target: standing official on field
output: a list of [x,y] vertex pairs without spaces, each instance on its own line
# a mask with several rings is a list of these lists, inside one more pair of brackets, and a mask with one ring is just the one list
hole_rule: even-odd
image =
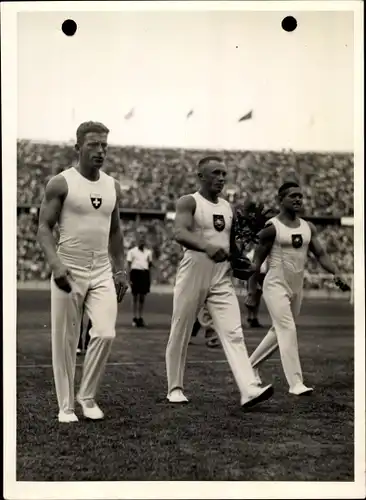
[[136,246],[128,251],[127,256],[128,274],[129,274],[131,290],[133,298],[133,318],[132,325],[136,327],[146,327],[143,316],[146,295],[150,292],[151,276],[150,274],[153,261],[152,251],[146,247],[145,235],[141,233],[137,236]]

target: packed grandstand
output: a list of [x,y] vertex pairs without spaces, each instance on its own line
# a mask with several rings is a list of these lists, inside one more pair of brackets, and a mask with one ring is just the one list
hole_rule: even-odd
[[[301,182],[305,197],[305,215],[320,217],[317,224],[320,238],[343,274],[348,275],[353,273],[353,227],[333,223],[342,217],[353,217],[353,155],[349,153],[299,153],[291,151],[274,152],[214,151],[224,158],[229,168],[226,196],[235,204],[243,202],[248,196],[255,201],[261,200],[266,207],[276,209],[275,195],[279,185],[285,179],[296,178]],[[121,216],[126,248],[132,246],[137,231],[146,231],[148,243],[153,250],[156,264],[153,280],[156,284],[172,284],[182,251],[172,238],[172,220],[165,216],[174,210],[175,202],[178,197],[196,189],[196,175],[195,166],[204,151],[175,149],[110,146],[104,169],[120,181],[123,189],[123,196]],[[18,215],[17,238],[17,281],[44,280],[49,279],[49,270],[36,239],[38,211],[45,185],[51,176],[73,164],[75,160],[75,153],[72,144],[54,144],[20,140],[17,146],[17,193]],[[333,282],[319,275],[320,270],[314,260],[309,258],[306,288],[334,288]]]

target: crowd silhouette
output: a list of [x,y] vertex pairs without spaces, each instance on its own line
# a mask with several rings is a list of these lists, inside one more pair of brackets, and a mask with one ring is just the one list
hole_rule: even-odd
[[[122,208],[138,211],[147,210],[174,212],[176,200],[182,195],[194,191],[197,185],[196,172],[197,161],[204,154],[220,154],[228,165],[229,174],[225,195],[234,204],[241,204],[248,196],[255,201],[262,201],[267,208],[276,208],[276,192],[282,181],[292,178],[301,182],[304,193],[304,208],[306,214],[314,216],[353,216],[353,155],[348,153],[299,153],[291,151],[273,152],[212,151],[110,146],[104,170],[118,179],[123,189]],[[38,210],[47,180],[60,171],[72,165],[76,159],[73,144],[54,144],[20,140],[17,145],[17,192],[18,214],[17,237],[17,277],[19,281],[44,280],[49,279],[49,270],[36,239]],[[172,220],[153,218],[138,220],[125,218],[122,213],[122,225],[127,249],[133,245],[136,231],[145,231],[148,243],[153,250],[157,265],[152,282],[172,285],[182,250],[172,237]],[[353,273],[353,228],[330,224],[318,226],[320,238],[343,274]],[[334,288],[332,281],[319,276],[319,268],[311,257],[308,262],[308,271],[310,275],[306,280],[306,288]]]

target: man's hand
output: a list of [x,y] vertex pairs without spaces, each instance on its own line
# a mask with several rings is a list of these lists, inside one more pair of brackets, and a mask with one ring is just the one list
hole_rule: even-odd
[[124,271],[119,271],[115,273],[113,277],[116,289],[117,298],[117,302],[120,303],[123,299],[128,289],[128,284],[127,273]]
[[206,254],[215,262],[217,263],[222,262],[228,259],[228,254],[226,250],[216,245],[208,244],[205,249]]
[[70,270],[61,262],[59,261],[52,269],[53,278],[58,288],[67,293],[69,293],[72,291],[71,282],[72,278]]
[[339,289],[343,292],[348,292],[351,290],[350,286],[339,277],[337,276],[334,277],[334,282]]

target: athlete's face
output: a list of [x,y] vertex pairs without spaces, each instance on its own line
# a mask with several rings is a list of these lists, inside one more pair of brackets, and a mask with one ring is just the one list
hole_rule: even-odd
[[224,187],[226,180],[227,174],[227,170],[226,166],[222,163],[218,162],[211,162],[206,164],[199,173],[199,176],[202,184],[205,189],[214,194],[220,194]]
[[303,195],[300,188],[294,187],[288,189],[285,195],[281,200],[281,204],[287,211],[298,213],[302,211],[303,205]]
[[76,148],[80,155],[80,159],[84,164],[88,165],[93,166],[99,169],[102,167],[106,156],[108,143],[107,145],[108,133],[92,132],[88,132],[85,136],[83,141],[81,145],[76,145]]

